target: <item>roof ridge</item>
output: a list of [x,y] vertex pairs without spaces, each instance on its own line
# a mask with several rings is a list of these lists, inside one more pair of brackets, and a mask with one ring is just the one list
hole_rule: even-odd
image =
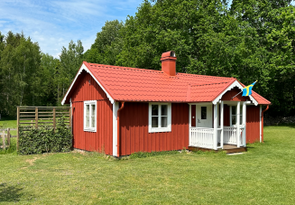
[[119,69],[126,69],[142,71],[153,72],[158,72],[162,73],[164,71],[151,69],[142,68],[138,68],[130,67],[123,66],[109,65],[103,64],[91,63],[87,63],[91,66],[96,65],[96,66],[109,67]]
[[232,79],[236,79],[233,77],[228,77],[218,76],[206,75],[200,74],[196,74],[184,73],[178,72],[176,73],[182,75],[197,76],[201,76],[207,78],[221,78]]
[[199,84],[195,84],[191,85],[192,87],[199,86],[211,85],[220,84],[225,84],[230,82],[229,80],[228,82],[224,82],[212,83],[207,83]]

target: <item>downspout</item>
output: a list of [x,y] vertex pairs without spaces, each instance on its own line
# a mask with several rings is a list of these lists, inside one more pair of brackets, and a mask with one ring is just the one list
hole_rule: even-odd
[[120,123],[119,118],[120,120],[119,113],[124,107],[124,102],[122,102],[121,107],[118,109],[117,114],[117,157],[120,157],[120,129],[119,129],[120,127]]
[[262,143],[264,138],[263,137],[264,130],[263,132],[264,126],[264,112],[265,112],[269,109],[269,105],[267,105],[266,109],[262,111],[262,117],[261,115],[262,120],[261,118],[262,124],[262,141],[261,141]]

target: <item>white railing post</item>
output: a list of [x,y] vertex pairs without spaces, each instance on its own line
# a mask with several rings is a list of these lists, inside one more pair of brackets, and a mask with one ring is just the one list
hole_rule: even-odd
[[224,106],[223,101],[221,101],[220,110],[220,115],[221,113],[220,120],[220,126],[221,130],[220,141],[221,147],[223,150],[223,144],[224,138],[223,140],[224,136]]
[[214,131],[213,136],[213,149],[216,150],[217,150],[217,104],[218,104],[217,102],[214,106],[214,129],[213,133]]
[[237,109],[236,114],[237,112],[236,117],[236,121],[237,131],[236,129],[237,137],[237,146],[239,149],[240,145],[240,101],[238,101],[237,104]]
[[243,102],[243,116],[242,114],[243,118],[243,124],[244,128],[243,133],[243,146],[247,147],[246,146],[246,102]]
[[191,146],[191,136],[192,138],[191,134],[192,136],[191,131],[192,133],[191,128],[191,104],[189,104],[189,146]]

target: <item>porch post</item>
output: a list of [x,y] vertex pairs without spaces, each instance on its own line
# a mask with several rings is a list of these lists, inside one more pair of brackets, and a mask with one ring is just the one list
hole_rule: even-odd
[[239,149],[240,145],[240,101],[238,101],[237,104],[237,109],[236,114],[237,112],[236,116],[237,130],[237,146]]
[[243,118],[243,124],[244,128],[243,135],[243,146],[247,147],[246,146],[246,102],[243,102],[243,116],[242,114]]
[[218,103],[217,102],[214,106],[214,127],[213,142],[213,149],[216,150],[217,150],[217,107]]
[[220,116],[221,114],[220,119],[220,126],[221,130],[220,145],[223,150],[223,143],[224,129],[223,131],[224,123],[224,105],[223,101],[221,101],[220,110]]
[[189,147],[191,144],[191,104],[189,104]]

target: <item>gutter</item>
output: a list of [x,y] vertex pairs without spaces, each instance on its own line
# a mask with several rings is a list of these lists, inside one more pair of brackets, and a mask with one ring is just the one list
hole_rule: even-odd
[[124,108],[124,103],[126,102],[122,102],[121,107],[118,109],[117,114],[117,157],[120,157],[120,122],[119,118],[120,120],[120,114],[119,116],[120,111]]
[[269,109],[269,105],[267,105],[266,109],[262,111],[261,115],[263,116],[261,116],[262,120],[261,118],[262,124],[262,134],[261,139],[262,137],[261,142],[263,142],[264,137],[263,136],[264,130],[263,132],[264,126],[264,112],[265,112]]

